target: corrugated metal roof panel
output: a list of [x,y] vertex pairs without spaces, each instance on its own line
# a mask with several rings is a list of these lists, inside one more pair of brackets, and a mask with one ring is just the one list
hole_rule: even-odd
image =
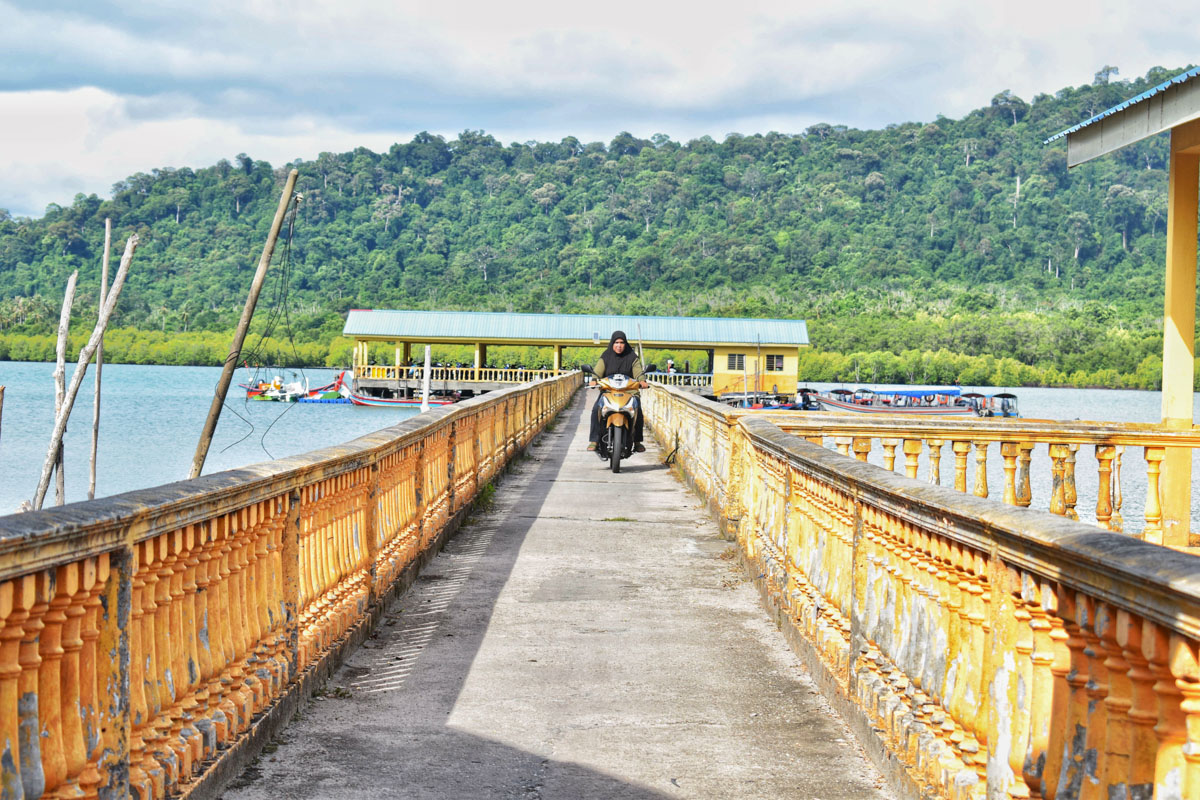
[[1186,71],[1134,97],[1129,99],[1045,140],[1043,144],[1047,144],[1058,139],[1069,135],[1089,126],[1107,117],[1111,116],[1160,93],[1172,86],[1184,83],[1200,75],[1200,66]]
[[809,343],[806,323],[802,320],[601,315],[523,314],[516,313],[359,309],[349,313],[343,332],[347,336],[424,340],[461,340],[485,342],[499,340],[525,339],[539,341],[591,341],[596,338],[605,344],[613,330],[622,330],[635,342],[639,336],[648,342],[732,344],[772,344],[805,345]]

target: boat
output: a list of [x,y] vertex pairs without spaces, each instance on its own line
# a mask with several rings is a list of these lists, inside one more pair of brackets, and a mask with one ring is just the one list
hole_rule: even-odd
[[[380,398],[355,393],[343,384],[340,391],[341,396],[348,399],[356,406],[379,407],[419,407],[423,404],[421,398]],[[439,406],[453,404],[454,399],[431,397],[428,401],[429,406]]]
[[922,417],[977,416],[1018,416],[1016,396],[1005,392],[991,397],[973,392],[965,395],[957,388],[922,388],[902,390],[880,390],[862,389],[852,392],[846,389],[834,389],[826,393],[817,393],[813,398],[823,411],[858,413],[887,414]]
[[309,389],[306,376],[303,382],[298,380],[286,383],[277,375],[269,382],[263,381],[256,384],[238,384],[246,390],[247,399],[263,401],[288,402],[323,399],[336,399],[341,397],[341,390],[344,385],[344,371],[330,383],[320,387]]

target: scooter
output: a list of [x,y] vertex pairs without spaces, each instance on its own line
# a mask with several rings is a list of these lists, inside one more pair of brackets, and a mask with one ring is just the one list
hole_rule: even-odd
[[[596,380],[602,396],[602,401],[599,412],[604,425],[604,432],[597,444],[597,452],[602,460],[608,460],[613,473],[619,473],[621,460],[630,457],[634,450],[633,433],[634,425],[641,412],[639,395],[640,384],[628,376],[615,374]],[[592,368],[584,364],[581,369],[584,373],[594,375]]]

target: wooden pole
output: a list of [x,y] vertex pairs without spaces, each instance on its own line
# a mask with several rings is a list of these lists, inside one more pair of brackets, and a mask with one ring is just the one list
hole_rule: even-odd
[[41,509],[44,500],[53,467],[58,446],[61,442],[73,404],[86,373],[88,364],[93,356],[118,300],[130,266],[134,252],[138,244],[138,237],[134,233],[129,238],[111,290],[107,295],[104,307],[88,342],[81,352],[61,409],[56,416],[55,425],[51,439],[51,446],[44,464],[33,504],[34,509]]
[[[103,334],[96,352],[96,367],[93,412],[93,419],[88,494],[88,500],[94,499],[96,486],[98,440],[101,399],[101,378],[103,362]],[[99,293],[98,308],[102,309],[106,298],[111,246],[111,219],[106,217],[105,224],[104,251],[102,261],[102,272]]]
[[3,400],[4,396],[5,387],[2,385],[0,385],[0,421],[2,421]]
[[[65,358],[68,341],[70,315],[76,289],[78,274],[77,270],[69,277],[61,310],[56,348],[56,368],[53,374],[55,385],[55,411],[56,417],[61,411],[65,393]],[[63,505],[65,501],[64,450],[61,439],[58,444],[55,467],[56,485],[56,505]]]
[[189,478],[195,478],[200,476],[234,372],[239,361],[243,343],[248,330],[282,224],[292,197],[299,170],[293,169],[289,174],[277,208],[275,216],[254,277],[246,303],[210,407],[194,456]]

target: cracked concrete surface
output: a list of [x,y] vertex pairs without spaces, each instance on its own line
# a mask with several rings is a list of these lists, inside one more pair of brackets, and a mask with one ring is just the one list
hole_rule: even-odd
[[586,445],[585,410],[594,396],[580,392],[555,429],[542,435],[498,487],[492,509],[478,512],[389,611],[376,634],[351,656],[325,689],[223,795],[228,800],[319,798],[820,798],[828,800],[890,797],[881,780],[768,619],[702,503],[661,465],[662,455],[652,443],[614,476]]

